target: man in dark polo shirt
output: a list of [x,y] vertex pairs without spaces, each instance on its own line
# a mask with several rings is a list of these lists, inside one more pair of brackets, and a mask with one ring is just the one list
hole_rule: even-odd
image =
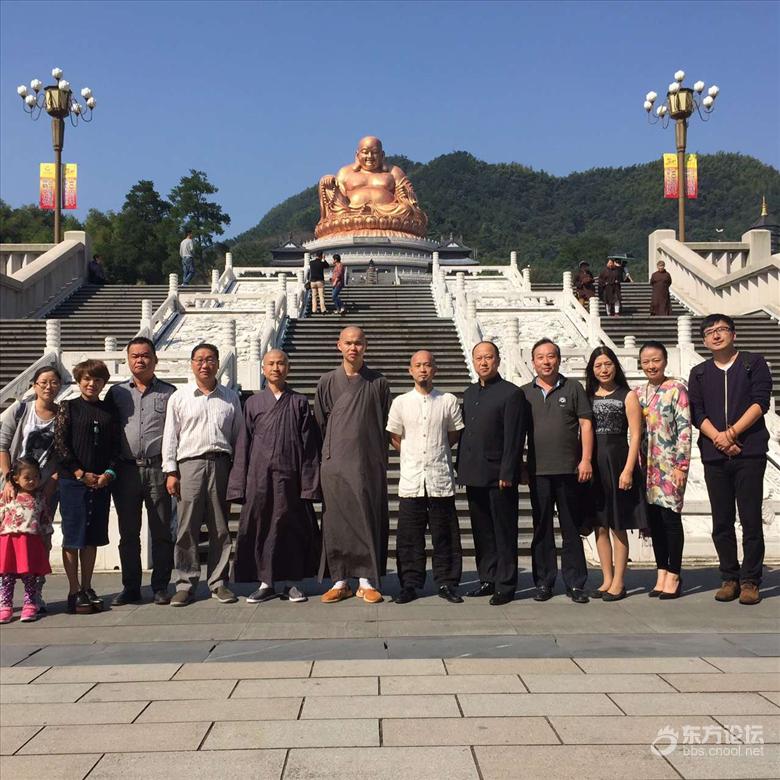
[[463,401],[463,416],[465,427],[461,435],[458,451],[458,480],[466,486],[480,586],[465,595],[472,597],[491,596],[490,605],[506,604],[514,598],[518,576],[518,487],[527,426],[525,405],[522,393],[517,386],[503,379],[498,373],[500,358],[498,347],[491,342],[480,342],[472,349],[472,359],[479,381],[465,389]]
[[588,598],[584,592],[587,570],[583,547],[575,517],[579,496],[578,483],[588,482],[592,476],[591,461],[593,446],[592,411],[583,386],[577,381],[568,379],[559,373],[561,349],[549,339],[543,338],[532,347],[532,361],[537,377],[521,388],[529,405],[532,418],[528,462],[533,520],[533,536],[531,548],[533,578],[537,589],[534,600],[545,601],[551,598],[558,571],[553,524],[553,510],[557,507],[563,543],[561,565],[567,596],[577,603],[588,603]]
[[155,376],[157,358],[154,343],[146,337],[135,337],[127,345],[127,357],[131,378],[110,388],[106,398],[116,406],[121,425],[121,455],[117,470],[117,479],[112,482],[112,493],[117,512],[120,536],[119,545],[123,590],[113,598],[112,605],[120,606],[141,601],[141,549],[142,505],[146,506],[149,531],[151,537],[152,569],[151,581],[155,604],[169,604],[168,590],[173,564],[174,539],[171,525],[172,505],[161,466],[161,450],[168,400],[177,388]]

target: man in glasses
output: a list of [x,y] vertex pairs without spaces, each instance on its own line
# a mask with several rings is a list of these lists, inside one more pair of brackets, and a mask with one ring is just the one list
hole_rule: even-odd
[[[708,493],[712,509],[713,528],[712,537],[719,557],[722,585],[715,595],[716,600],[724,602],[738,599],[742,605],[758,604],[765,548],[762,523],[763,478],[766,467],[769,435],[763,418],[769,409],[772,386],[771,374],[764,358],[759,355],[737,350],[735,322],[724,314],[711,314],[702,321],[700,331],[705,346],[713,357],[692,369],[689,381],[689,395],[693,424],[700,429],[699,443]],[[735,529],[737,507],[742,528],[743,558],[741,568],[739,563]]]
[[167,476],[166,486],[169,494],[177,498],[178,526],[174,554],[176,593],[171,601],[171,606],[185,606],[192,602],[200,575],[198,544],[201,525],[205,522],[208,528],[209,542],[207,580],[211,595],[222,603],[235,603],[238,598],[226,587],[231,549],[231,541],[228,527],[229,507],[226,498],[233,451],[242,423],[242,414],[238,395],[218,382],[216,377],[219,366],[219,350],[214,344],[200,343],[192,349],[191,364],[195,382],[177,390],[170,398],[163,436],[162,467]]

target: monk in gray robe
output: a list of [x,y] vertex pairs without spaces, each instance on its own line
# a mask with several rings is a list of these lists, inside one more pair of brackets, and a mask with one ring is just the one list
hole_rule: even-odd
[[266,382],[265,389],[247,399],[244,408],[244,424],[239,433],[228,487],[227,500],[242,503],[235,558],[235,580],[241,582],[260,582],[260,588],[246,599],[250,603],[259,603],[278,597],[273,583],[288,581],[281,596],[292,602],[306,602],[307,598],[298,585],[305,578],[315,576],[320,555],[320,536],[312,502],[319,499],[319,432],[305,396],[291,390],[286,383],[289,367],[288,356],[282,350],[271,350],[264,357],[262,367]]
[[349,325],[341,331],[337,346],[343,357],[341,366],[322,376],[318,383],[315,401],[315,415],[323,436],[321,475],[323,498],[321,579],[329,572],[333,587],[322,596],[323,603],[338,602],[353,595],[348,583],[349,578],[360,578],[356,595],[370,604],[383,599],[377,587],[386,570],[389,527],[387,485],[388,444],[386,428],[390,402],[390,392],[386,377],[364,365],[366,338],[361,328]]

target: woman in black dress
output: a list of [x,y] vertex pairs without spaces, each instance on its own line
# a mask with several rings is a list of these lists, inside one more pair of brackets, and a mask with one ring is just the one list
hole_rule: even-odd
[[595,530],[597,548],[603,575],[603,585],[589,594],[593,598],[600,598],[605,601],[618,601],[626,596],[624,578],[628,560],[628,530],[644,528],[647,524],[642,476],[638,464],[642,430],[642,411],[636,395],[631,392],[617,357],[609,347],[597,347],[591,354],[586,371],[586,391],[593,408],[593,422],[595,433],[595,446],[589,518]]

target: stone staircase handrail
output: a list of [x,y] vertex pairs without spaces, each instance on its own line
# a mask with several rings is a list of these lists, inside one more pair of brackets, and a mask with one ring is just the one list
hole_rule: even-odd
[[558,303],[561,311],[587,341],[591,349],[603,344],[617,351],[618,347],[605,331],[601,327],[601,321],[599,311],[599,300],[597,296],[592,297],[589,301],[588,311],[582,306],[573,294],[571,272],[567,271],[563,273],[563,289],[559,294]]
[[53,248],[56,244],[50,243],[4,243],[0,245],[0,273],[10,276],[29,265],[39,257]]

